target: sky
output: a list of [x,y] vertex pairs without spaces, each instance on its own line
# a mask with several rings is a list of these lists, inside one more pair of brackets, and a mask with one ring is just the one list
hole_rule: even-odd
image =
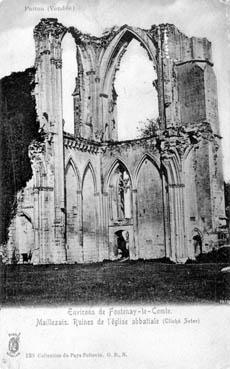
[[[107,28],[116,25],[120,26],[126,24],[147,29],[153,24],[172,23],[188,36],[207,37],[212,43],[214,68],[217,78],[219,105],[220,128],[223,139],[224,171],[225,180],[230,180],[230,147],[229,143],[230,133],[230,65],[229,61],[230,47],[230,0],[63,0],[59,1],[45,0],[0,0],[0,78],[14,71],[22,71],[34,64],[34,52],[33,29],[42,17],[55,17],[66,26],[74,26],[80,30],[98,36]],[[118,107],[118,118],[121,123],[120,137],[130,137],[135,134],[134,124],[157,113],[154,109],[155,99],[151,83],[155,76],[151,65],[145,54],[145,50],[141,48],[138,43],[132,42],[122,60],[117,76],[115,86],[119,94]],[[63,39],[66,44],[64,51],[64,75],[67,87],[72,92],[74,83],[73,78],[76,73],[75,62],[71,53],[71,41]],[[64,109],[67,113],[65,117],[67,131],[71,124],[72,111],[69,104],[73,103],[66,97]],[[55,10],[50,7],[64,6],[69,6],[69,10]],[[137,114],[138,110],[132,109],[132,106],[141,106],[141,110],[146,115]],[[139,90],[137,86],[143,86]]]

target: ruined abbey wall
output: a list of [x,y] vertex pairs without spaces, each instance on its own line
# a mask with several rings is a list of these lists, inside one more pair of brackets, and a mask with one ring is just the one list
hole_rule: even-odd
[[[22,254],[31,253],[33,263],[83,263],[117,259],[121,250],[131,259],[153,259],[166,257],[178,263],[195,257],[197,250],[194,239],[199,236],[203,251],[207,251],[217,244],[221,228],[225,221],[221,144],[219,129],[216,81],[213,67],[210,42],[206,39],[185,36],[173,25],[163,24],[147,30],[126,26],[113,28],[99,37],[83,34],[74,27],[67,28],[54,19],[43,19],[34,29],[36,53],[36,86],[35,90],[36,110],[43,142],[33,141],[30,146],[29,153],[34,176],[19,194],[17,212],[9,229],[8,260],[16,252],[22,261]],[[146,50],[158,77],[154,84],[158,94],[159,108],[159,127],[152,137],[119,142],[117,138],[117,95],[114,85],[115,75],[126,49],[134,37]],[[62,84],[62,39],[68,31],[75,40],[78,73],[73,94],[74,134],[65,133],[63,129]]]

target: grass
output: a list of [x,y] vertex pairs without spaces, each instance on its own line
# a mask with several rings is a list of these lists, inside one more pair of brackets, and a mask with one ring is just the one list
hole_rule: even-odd
[[1,301],[4,306],[20,306],[41,305],[48,306],[73,304],[77,305],[112,304],[118,303],[122,304],[143,303],[178,303],[182,304],[191,303],[217,303],[221,300],[230,299],[230,274],[224,276],[220,271],[227,264],[194,264],[180,265],[138,260],[139,261],[115,262],[106,262],[87,265],[40,265],[36,266],[30,265],[9,265],[1,267]]

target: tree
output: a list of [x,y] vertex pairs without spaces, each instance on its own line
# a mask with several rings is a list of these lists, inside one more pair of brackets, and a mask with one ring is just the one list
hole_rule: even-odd
[[[225,182],[224,185],[225,202],[226,215],[228,219],[230,216],[230,182],[228,181],[229,182]],[[229,223],[229,220],[228,221]]]
[[141,126],[137,127],[139,138],[148,137],[155,136],[156,135],[160,125],[160,119],[159,117],[157,118],[148,118],[144,121],[140,121],[139,124]]

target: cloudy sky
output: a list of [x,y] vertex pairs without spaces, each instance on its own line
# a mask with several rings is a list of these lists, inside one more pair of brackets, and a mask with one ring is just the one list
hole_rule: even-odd
[[[152,24],[172,23],[189,36],[206,37],[212,42],[214,67],[217,76],[219,100],[219,112],[221,128],[223,139],[224,165],[225,179],[230,180],[230,149],[229,145],[230,131],[230,83],[230,65],[229,61],[230,39],[230,0],[64,0],[60,1],[44,0],[0,0],[0,59],[1,63],[0,78],[14,71],[20,71],[34,64],[34,46],[32,32],[34,27],[42,17],[55,17],[66,26],[74,26],[82,31],[100,36],[104,29],[110,26],[127,24],[144,28],[150,28]],[[130,137],[135,134],[134,126],[136,126],[138,121],[156,114],[154,110],[154,96],[151,82],[154,78],[153,70],[151,65],[146,57],[145,52],[136,42],[132,42],[122,61],[116,80],[116,87],[120,97],[119,104],[120,137]],[[74,66],[73,54],[71,54],[71,40],[65,39],[64,67],[65,79],[70,91],[73,87],[73,76],[76,72],[69,72]],[[66,100],[66,126],[70,131],[72,113]],[[70,5],[71,10],[63,11],[51,10],[50,6]],[[135,105],[142,108],[134,109]]]

